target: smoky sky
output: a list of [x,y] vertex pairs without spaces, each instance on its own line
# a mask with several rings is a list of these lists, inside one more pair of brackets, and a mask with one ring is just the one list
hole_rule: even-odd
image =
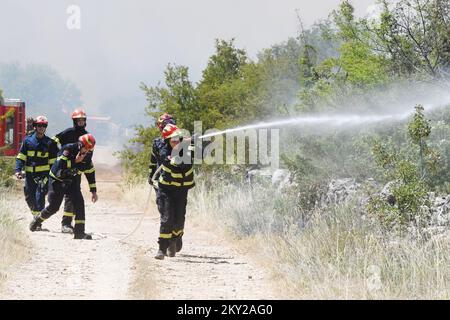
[[[306,28],[314,22],[325,17],[338,6],[340,0],[286,0],[282,1],[268,0],[189,0],[154,1],[146,0],[130,0],[126,1],[112,0],[0,0],[0,62],[38,63],[51,65],[66,79],[72,80],[81,90],[84,105],[91,108],[115,97],[135,97],[142,100],[142,109],[146,103],[144,97],[139,88],[140,81],[153,86],[163,80],[163,72],[169,62],[189,67],[191,79],[195,82],[199,80],[210,55],[214,52],[214,42],[216,38],[228,40],[234,38],[237,46],[246,50],[254,60],[258,51],[297,35],[299,28],[296,8]],[[81,30],[69,30],[66,25],[68,17],[67,8],[71,5],[78,5],[81,11]],[[364,16],[374,0],[353,1],[358,16]]]

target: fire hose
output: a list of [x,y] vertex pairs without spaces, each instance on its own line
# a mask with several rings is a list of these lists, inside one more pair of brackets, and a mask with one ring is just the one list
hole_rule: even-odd
[[158,188],[157,185],[156,177],[161,170],[162,169],[162,165],[160,165],[155,172],[151,178],[152,184],[145,203],[145,207],[143,211],[140,219],[135,228],[128,234],[123,238],[118,241],[122,242],[136,232],[142,223],[143,220],[150,205],[152,190],[154,188]]

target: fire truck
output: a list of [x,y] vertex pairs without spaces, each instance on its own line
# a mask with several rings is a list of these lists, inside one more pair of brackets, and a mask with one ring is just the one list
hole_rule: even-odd
[[25,103],[19,99],[0,99],[0,156],[14,156],[18,154],[22,142],[25,137],[27,128],[25,113]]

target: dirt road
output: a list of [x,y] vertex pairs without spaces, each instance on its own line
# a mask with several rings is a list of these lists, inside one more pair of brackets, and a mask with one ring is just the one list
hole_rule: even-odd
[[[233,247],[212,231],[204,230],[201,224],[188,216],[183,250],[175,257],[160,261],[153,258],[157,248],[159,217],[153,198],[138,229],[129,237],[121,242],[138,224],[141,219],[146,200],[142,197],[132,203],[120,198],[121,191],[116,181],[118,176],[97,168],[98,176],[99,202],[91,204],[84,177],[83,182],[86,205],[86,229],[93,234],[94,241],[73,240],[71,235],[59,233],[62,210],[43,224],[51,231],[28,233],[31,241],[30,252],[30,259],[8,272],[8,280],[0,293],[0,299],[259,299],[275,299],[272,283],[262,267],[240,252],[239,248]],[[21,194],[17,194],[17,200],[10,204],[24,228],[27,228],[31,218]]]

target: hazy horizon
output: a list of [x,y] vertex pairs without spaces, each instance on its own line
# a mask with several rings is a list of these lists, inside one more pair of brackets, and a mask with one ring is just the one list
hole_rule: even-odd
[[[156,2],[152,1],[113,1],[99,0],[94,2],[85,0],[71,1],[44,0],[37,2],[26,0],[1,0],[0,38],[2,43],[0,54],[0,63],[16,62],[23,65],[33,63],[49,65],[59,72],[64,79],[71,80],[82,92],[83,105],[90,111],[112,99],[121,99],[145,106],[145,96],[139,88],[140,81],[153,86],[163,81],[163,72],[169,62],[189,67],[192,82],[198,81],[210,55],[214,52],[214,43],[217,38],[228,40],[234,38],[237,46],[246,50],[253,60],[259,51],[297,35],[298,29],[297,8],[306,29],[319,19],[326,18],[333,9],[337,8],[340,0],[331,0],[316,2],[302,0],[272,1],[209,1],[205,0]],[[70,15],[66,11],[70,5],[77,5],[81,11],[81,30],[70,30],[65,26]],[[357,15],[365,15],[373,0],[353,1]]]

